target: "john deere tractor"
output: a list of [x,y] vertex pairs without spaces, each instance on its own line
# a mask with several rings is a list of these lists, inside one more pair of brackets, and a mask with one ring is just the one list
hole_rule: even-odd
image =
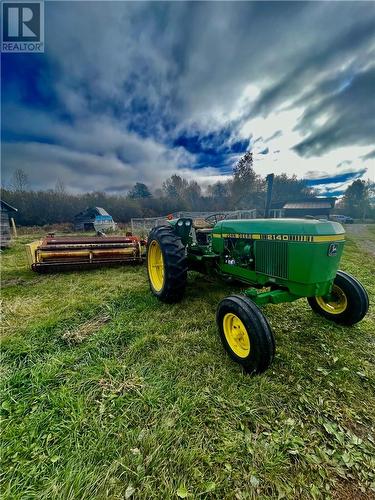
[[339,270],[340,259],[344,248],[345,231],[339,223],[325,220],[305,219],[272,219],[228,220],[221,214],[215,214],[196,225],[191,218],[183,218],[169,221],[169,225],[156,227],[150,232],[147,245],[147,270],[152,293],[162,301],[170,303],[181,300],[185,290],[188,270],[193,270],[229,281],[238,282],[248,286],[243,293],[226,296],[218,305],[216,319],[221,340],[230,357],[243,366],[244,370],[250,373],[260,373],[267,369],[274,357],[275,343],[272,330],[259,306],[270,303],[290,302],[305,297],[314,312],[341,325],[352,325],[360,321],[367,313],[369,304],[368,295],[360,282],[347,273]]

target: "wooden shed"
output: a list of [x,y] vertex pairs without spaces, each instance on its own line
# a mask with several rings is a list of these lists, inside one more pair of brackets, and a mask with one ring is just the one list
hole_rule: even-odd
[[116,225],[111,215],[109,215],[107,211],[101,207],[91,207],[77,214],[74,218],[74,227],[76,231],[92,231],[92,230],[105,232],[106,231],[115,229]]
[[295,201],[280,202],[272,204],[271,209],[271,216],[275,217],[298,218],[303,218],[309,216],[319,218],[326,218],[328,219],[335,206],[336,198],[334,197],[313,197],[311,198],[307,198]]
[[6,248],[10,246],[11,239],[11,235],[9,214],[19,211],[14,207],[13,207],[4,201],[0,200],[1,204],[0,217],[1,215],[0,224],[0,244],[1,248]]
[[319,218],[329,218],[331,212],[335,206],[336,198],[332,197],[324,197],[320,198],[316,197],[316,198],[307,199],[299,201],[293,202],[286,202],[283,207],[285,217],[294,217],[298,218],[302,217],[311,216]]

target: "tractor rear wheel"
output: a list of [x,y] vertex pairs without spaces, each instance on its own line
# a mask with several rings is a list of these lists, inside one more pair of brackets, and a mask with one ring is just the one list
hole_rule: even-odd
[[149,235],[147,245],[147,268],[150,287],[153,294],[161,300],[168,303],[176,302],[181,300],[185,290],[187,279],[187,265],[186,250],[180,238],[174,232],[172,227],[168,226],[160,226],[153,229]]
[[350,326],[359,322],[367,313],[369,306],[369,300],[366,290],[360,282],[348,273],[342,271],[338,271],[333,284],[331,295],[329,299],[322,297],[308,297],[309,304],[314,311],[323,316],[339,324]]
[[251,374],[261,373],[267,369],[273,360],[275,349],[275,343],[273,334],[270,326],[266,318],[257,305],[248,298],[241,295],[233,295],[223,299],[218,305],[216,317],[218,327],[221,339],[225,349],[233,360],[242,365],[245,371]]

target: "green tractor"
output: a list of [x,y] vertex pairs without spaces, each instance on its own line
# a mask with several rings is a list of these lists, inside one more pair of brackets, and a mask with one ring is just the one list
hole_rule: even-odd
[[218,305],[216,317],[219,332],[224,347],[232,359],[241,364],[247,373],[260,373],[266,370],[272,362],[275,349],[274,337],[268,321],[258,306],[270,303],[290,302],[305,297],[315,312],[342,325],[352,325],[360,321],[366,315],[369,305],[368,295],[361,283],[348,273],[338,270],[344,245],[345,231],[339,223],[325,220],[305,219],[271,219],[225,220],[224,214],[215,214],[205,219],[204,224],[195,224],[191,218],[172,219],[168,225],[156,227],[149,234],[147,246],[147,268],[151,292],[162,301],[169,303],[181,301],[185,290],[188,270],[193,270],[229,281],[238,282],[249,287],[242,293],[225,297]]

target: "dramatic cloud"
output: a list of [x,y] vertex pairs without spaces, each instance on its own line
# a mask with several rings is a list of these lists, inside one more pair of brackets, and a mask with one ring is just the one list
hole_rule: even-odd
[[229,3],[197,2],[153,3],[107,2],[50,2],[45,5],[46,54],[2,54],[2,148],[3,182],[8,182],[15,168],[24,168],[35,188],[52,188],[59,178],[73,191],[94,190],[125,191],[137,181],[147,182],[154,189],[168,176],[177,171],[189,179],[198,179],[205,185],[228,175],[237,159],[248,149],[253,149],[256,169],[261,174],[286,172],[310,179],[322,193],[339,192],[354,178],[374,177],[375,99],[375,3],[283,2]]
[[[305,156],[316,156],[338,147],[353,144],[370,146],[374,143],[375,131],[374,87],[375,83],[375,66],[360,72],[356,75],[344,80],[344,84],[333,89],[325,95],[321,89],[320,95],[324,95],[319,102],[308,105],[297,128],[304,130],[309,136],[295,146],[296,151]],[[322,116],[328,116],[324,124],[319,127],[310,127]]]

